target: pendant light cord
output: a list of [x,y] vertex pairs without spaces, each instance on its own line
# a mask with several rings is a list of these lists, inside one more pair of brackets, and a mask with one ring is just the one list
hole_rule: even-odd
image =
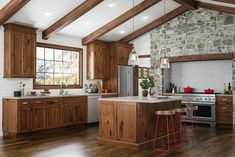
[[[135,38],[134,34],[135,28],[134,29],[135,25],[134,15],[133,18],[132,22],[133,30],[133,39]],[[135,0],[133,0],[133,9],[135,6]],[[134,40],[133,41],[133,46],[134,44]]]
[[[164,23],[164,30],[165,28],[164,33],[165,31],[164,38],[164,57],[166,57],[166,38],[165,40],[166,36],[166,23]],[[164,17],[166,14],[166,0],[164,0]]]

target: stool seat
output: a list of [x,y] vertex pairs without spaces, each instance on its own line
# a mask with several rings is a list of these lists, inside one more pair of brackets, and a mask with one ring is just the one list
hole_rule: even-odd
[[178,113],[185,113],[189,110],[185,107],[181,107],[183,108],[179,108],[175,109],[175,112]]
[[186,110],[190,111],[194,111],[198,110],[198,106],[191,106],[186,108],[188,109]]
[[160,111],[156,111],[155,114],[156,115],[175,115],[175,110],[164,110]]

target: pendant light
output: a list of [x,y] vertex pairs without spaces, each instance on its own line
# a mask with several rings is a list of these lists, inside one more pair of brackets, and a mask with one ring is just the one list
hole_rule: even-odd
[[[133,45],[131,53],[129,55],[128,61],[128,65],[137,66],[138,66],[139,62],[138,57],[138,55],[134,47],[134,41],[133,41]],[[133,36],[133,40],[134,39],[135,24],[134,17],[133,18],[133,22],[132,20],[133,24],[133,34],[132,32]],[[135,1],[133,0],[133,8],[135,5]]]
[[[160,67],[164,69],[165,68],[170,68],[169,58],[166,57],[166,44],[165,35],[164,37],[164,55],[165,56],[161,57]],[[166,0],[164,0],[164,15],[166,15]],[[165,28],[165,23],[164,25],[164,30]],[[166,31],[165,32],[166,34]]]

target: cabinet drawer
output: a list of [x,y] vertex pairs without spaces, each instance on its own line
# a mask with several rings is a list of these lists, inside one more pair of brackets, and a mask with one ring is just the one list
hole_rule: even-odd
[[87,96],[81,96],[79,97],[73,97],[63,98],[63,103],[65,104],[78,103],[82,102],[80,103],[86,103],[87,101]]
[[222,115],[218,114],[217,117],[217,123],[220,124],[232,124],[232,114]]
[[220,102],[224,102],[222,103],[227,102],[232,103],[233,99],[233,97],[231,96],[217,96],[217,102],[219,103]]
[[62,100],[64,99],[60,98],[53,98],[49,99],[46,99],[46,103],[47,105],[54,104],[62,104],[63,101]]
[[233,107],[231,103],[230,105],[224,104],[218,104],[217,107],[217,112],[228,113],[226,112],[231,113],[233,112]]
[[31,104],[34,105],[41,105],[45,104],[45,100],[39,99],[33,99],[32,101],[31,99]]
[[18,102],[20,106],[26,106],[30,105],[31,101],[29,100],[19,100]]

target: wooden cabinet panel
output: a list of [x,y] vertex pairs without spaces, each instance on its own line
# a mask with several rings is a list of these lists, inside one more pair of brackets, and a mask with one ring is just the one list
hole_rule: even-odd
[[28,132],[31,130],[31,120],[32,118],[30,101],[26,100],[22,100],[20,101],[19,102],[18,115],[17,119],[18,118],[17,122],[18,124],[18,129],[17,129],[19,133],[23,133]]
[[4,51],[4,77],[35,77],[35,66],[36,44],[36,29],[30,27],[22,26],[15,24],[7,24],[5,25],[4,26],[4,46],[5,44]]
[[109,51],[108,44],[107,42],[99,41],[94,41],[94,42],[88,45],[87,48],[87,78],[90,79],[108,79],[109,77]]
[[46,114],[47,118],[47,128],[56,128],[61,126],[62,125],[61,122],[61,114],[62,116],[61,109],[61,104],[58,104],[54,103],[56,104],[51,104],[47,105],[47,110]]
[[136,116],[137,118],[136,111],[137,111],[136,107],[136,103],[124,103],[119,102],[117,108],[117,124],[118,130],[117,128],[118,134],[118,140],[122,141],[131,142],[136,142],[137,140],[137,132],[136,128],[137,122]]
[[46,106],[45,101],[39,100],[33,100],[31,101],[32,111],[32,119],[31,130],[33,131],[44,130],[46,127]]
[[217,96],[216,99],[216,117],[217,121],[216,119],[217,125],[219,127],[232,127],[233,123],[233,97],[231,96]]
[[138,139],[138,142],[143,142],[149,139],[150,139],[149,134],[149,105],[147,104],[138,104],[137,109],[137,113],[138,121],[137,119],[138,137],[137,135]]
[[116,140],[117,139],[116,122],[116,102],[111,102],[105,102],[99,103],[100,118],[99,123],[99,136],[104,139]]
[[76,107],[74,108],[75,112],[75,124],[79,124],[86,123],[87,121],[87,111],[88,113],[87,108],[87,103],[82,103],[74,106]]

